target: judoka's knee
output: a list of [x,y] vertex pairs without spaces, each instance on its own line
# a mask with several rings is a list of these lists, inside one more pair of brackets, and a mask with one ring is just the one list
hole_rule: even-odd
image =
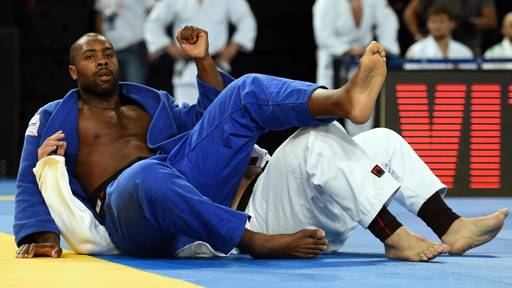
[[251,73],[243,76],[237,79],[236,81],[239,88],[242,93],[239,94],[242,99],[242,103],[253,102],[257,98],[263,97],[265,94],[260,92],[267,90],[264,86],[265,86],[266,80],[264,80],[270,76],[255,73]]

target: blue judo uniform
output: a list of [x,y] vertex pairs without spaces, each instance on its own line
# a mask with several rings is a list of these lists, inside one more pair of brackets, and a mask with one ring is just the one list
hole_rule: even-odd
[[[221,73],[226,87],[222,92],[198,80],[199,98],[197,105],[178,107],[167,93],[136,84],[121,83],[120,88],[125,96],[139,103],[152,117],[147,137],[147,145],[156,155],[136,163],[122,172],[107,188],[104,225],[117,248],[126,254],[138,256],[173,256],[178,249],[198,240],[207,242],[217,251],[227,253],[237,245],[241,238],[248,218],[246,214],[229,208],[246,167],[253,147],[259,135],[270,130],[279,130],[295,126],[314,126],[330,122],[335,118],[314,119],[307,108],[307,101],[318,85],[309,83],[256,74],[245,75],[236,81],[228,75]],[[44,140],[61,129],[66,135],[67,147],[65,155],[70,184],[73,194],[93,212],[87,197],[74,175],[78,152],[78,94],[76,89],[69,92],[63,99],[52,102],[40,109],[30,124],[25,139],[17,182],[14,230],[17,244],[28,234],[44,231],[59,233],[59,229],[51,217],[40,192],[32,170],[37,162],[37,150]]]

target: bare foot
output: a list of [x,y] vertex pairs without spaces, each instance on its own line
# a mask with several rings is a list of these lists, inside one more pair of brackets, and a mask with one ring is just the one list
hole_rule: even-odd
[[345,90],[348,95],[348,99],[344,99],[342,105],[350,107],[347,117],[353,122],[359,124],[365,123],[370,117],[374,110],[375,103],[384,82],[387,73],[385,52],[381,45],[373,40],[368,46],[360,60],[359,68],[347,85],[339,91]]
[[256,232],[246,229],[241,241],[238,246],[242,251],[248,253],[255,258],[313,258],[325,251],[327,244],[324,231],[319,229],[304,229],[292,234],[282,234],[274,235]]
[[445,234],[441,238],[442,242],[450,247],[449,253],[459,255],[464,253],[468,250],[481,245],[493,239],[501,229],[504,223],[505,218],[509,215],[509,211],[507,208],[503,208],[492,214],[483,217],[465,218],[462,217],[458,219],[453,223]]
[[448,252],[449,247],[443,244],[439,244],[425,239],[402,226],[384,242],[385,248],[385,255],[390,259],[402,260],[419,262],[420,261],[428,261],[433,259],[439,255]]

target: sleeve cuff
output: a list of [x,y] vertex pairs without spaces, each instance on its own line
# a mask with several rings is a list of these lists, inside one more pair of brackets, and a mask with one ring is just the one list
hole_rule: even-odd
[[14,226],[15,236],[15,240],[18,247],[22,244],[21,241],[22,240],[27,236],[34,233],[41,232],[49,232],[54,233],[60,236],[60,232],[56,225],[53,225],[49,223],[44,225],[42,225],[39,223],[35,225],[32,221],[30,223],[22,224],[15,224]]

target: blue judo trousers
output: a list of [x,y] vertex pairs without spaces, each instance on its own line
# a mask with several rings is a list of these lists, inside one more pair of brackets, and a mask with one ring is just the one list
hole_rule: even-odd
[[[331,122],[334,118],[315,119],[308,110],[307,103],[310,96],[319,86],[315,84],[256,74],[249,74],[230,83],[216,98],[192,129],[172,139],[172,148],[136,163],[122,172],[119,177],[108,185],[105,206],[105,226],[115,246],[127,255],[163,257],[174,255],[177,250],[197,240],[207,242],[217,251],[227,253],[235,247],[242,237],[248,216],[244,213],[229,208],[248,163],[251,151],[259,135],[270,130],[279,130],[296,126],[315,126]],[[159,129],[150,129],[148,133],[152,133]]]

